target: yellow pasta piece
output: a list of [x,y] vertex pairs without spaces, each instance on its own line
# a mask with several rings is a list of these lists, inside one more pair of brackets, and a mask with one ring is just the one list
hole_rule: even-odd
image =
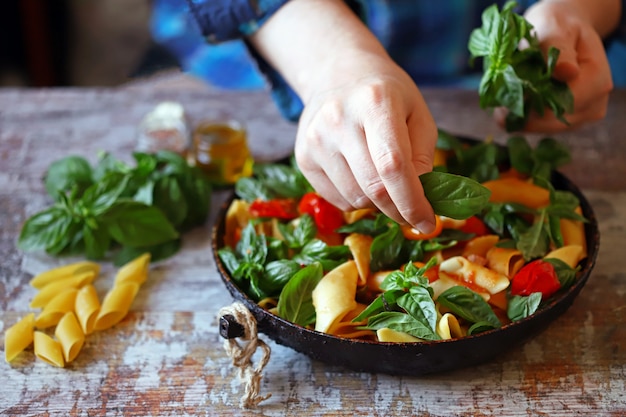
[[513,248],[505,248],[493,247],[488,251],[486,256],[487,260],[487,267],[511,279],[524,264],[525,262],[522,252]]
[[369,290],[375,292],[381,292],[385,291],[381,288],[382,281],[383,282],[387,275],[388,275],[393,271],[379,271],[372,273],[367,277],[366,285]]
[[499,240],[499,235],[488,234],[490,235],[485,235],[476,237],[469,240],[463,249],[462,256],[467,258],[471,255],[477,255],[486,258],[488,251],[495,246],[495,245]]
[[376,209],[368,208],[359,209],[347,212],[344,212],[344,219],[347,224],[351,224],[359,220],[368,216],[376,214]]
[[97,276],[100,271],[100,265],[97,263],[89,261],[82,261],[74,263],[48,270],[34,276],[30,281],[30,285],[35,288],[40,289],[49,284],[56,281],[65,279],[74,276],[79,275],[85,272],[92,271]]
[[415,337],[407,333],[394,330],[387,328],[381,328],[376,331],[377,337],[379,342],[409,343],[414,342],[422,342],[423,340]]
[[554,258],[559,259],[568,265],[572,268],[575,268],[581,260],[585,258],[584,250],[582,246],[574,244],[565,246],[554,250],[545,255],[544,258]]
[[34,331],[34,352],[37,357],[45,362],[54,366],[61,367],[65,366],[62,350],[60,343],[41,331]]
[[359,274],[357,285],[361,287],[366,284],[367,278],[370,274],[370,266],[371,254],[370,249],[373,238],[367,235],[352,233],[347,236],[344,241],[344,245],[348,246],[351,252]]
[[494,294],[503,290],[509,286],[509,279],[504,275],[493,270],[471,262],[465,258],[460,256],[456,256],[445,260],[439,265],[439,277],[445,276],[449,278],[469,284],[470,287],[475,286],[485,290],[490,294]]
[[528,181],[513,177],[506,178],[500,178],[484,182],[483,185],[491,191],[490,202],[499,203],[518,203],[533,208],[540,208],[549,205],[549,191]]
[[134,282],[140,285],[144,283],[147,279],[149,266],[151,258],[151,253],[144,253],[120,267],[115,278],[115,285],[125,282]]
[[320,281],[312,292],[312,298],[316,313],[316,319],[315,330],[322,332],[331,333],[333,324],[340,321],[345,315],[356,307],[356,302],[355,298],[357,286],[358,272],[354,260],[349,260],[327,273]]
[[453,338],[456,338],[464,336],[464,334],[459,323],[457,319],[453,314],[449,313],[445,313],[439,320],[436,327],[437,334],[443,339],[446,340]]
[[45,306],[42,312],[37,317],[35,321],[35,326],[39,329],[44,329],[56,325],[63,316],[66,313],[74,310],[76,295],[77,297],[78,290],[74,288],[70,288],[59,293],[50,300]]
[[[433,299],[436,300],[439,296],[441,294],[448,289],[457,286],[463,286],[470,287],[467,283],[463,281],[458,279],[454,279],[444,274],[439,274],[439,278],[435,281],[431,282],[430,285],[433,290]],[[481,296],[485,301],[489,301],[491,295],[487,291],[483,289],[479,289],[475,286],[471,286],[471,289]]]
[[100,301],[94,286],[90,284],[82,287],[78,292],[76,297],[74,310],[82,329],[83,333],[87,335],[92,333],[94,328],[97,316],[100,310]]
[[83,346],[85,340],[85,336],[77,319],[73,312],[67,312],[62,318],[55,329],[55,335],[61,345],[63,356],[66,364],[74,360]]
[[[583,223],[579,221],[568,219],[561,219],[560,222],[561,233],[563,238],[563,242],[564,246],[573,245],[580,245],[583,250],[584,257],[587,257],[587,248],[586,237]],[[579,205],[575,210],[576,214],[582,215],[582,211]]]
[[34,313],[29,313],[14,324],[5,331],[4,343],[5,357],[5,362],[10,362],[14,359],[33,342],[33,337],[35,318]]
[[226,246],[232,247],[236,246],[238,230],[242,229],[248,223],[250,218],[249,209],[249,205],[245,200],[236,199],[231,202],[225,216],[225,229],[224,242]]
[[43,287],[32,299],[30,305],[31,308],[40,308],[45,307],[46,304],[59,293],[67,289],[74,288],[79,288],[85,285],[92,283],[96,276],[94,271],[90,270],[61,280],[55,281]]
[[447,164],[447,158],[449,157],[450,153],[449,151],[437,148],[434,150],[433,167],[442,166],[446,166]]
[[139,285],[133,282],[126,282],[118,285],[114,285],[104,297],[102,304],[94,325],[94,330],[103,330],[111,327],[118,323],[126,316],[135,297],[139,289]]

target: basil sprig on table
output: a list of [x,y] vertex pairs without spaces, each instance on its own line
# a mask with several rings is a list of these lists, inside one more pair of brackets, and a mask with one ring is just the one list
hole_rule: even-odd
[[[531,111],[543,115],[546,107],[551,109],[559,120],[568,125],[565,114],[573,111],[573,96],[566,83],[556,80],[552,76],[560,51],[552,46],[549,50],[546,61],[539,46],[538,39],[532,31],[533,26],[523,17],[513,12],[517,2],[510,1],[499,11],[496,4],[489,7],[482,13],[482,26],[471,33],[468,46],[472,59],[482,57],[484,71],[479,88],[480,106],[484,108],[506,107],[509,111],[506,121],[506,127],[508,131],[520,130],[525,124]],[[523,40],[528,45],[523,48],[518,47]]]
[[53,162],[47,172],[45,179],[46,190],[55,201],[53,205],[27,219],[21,230],[18,242],[20,248],[27,251],[44,250],[51,255],[84,254],[87,258],[97,260],[105,258],[110,252],[115,252],[114,263],[120,266],[141,253],[150,252],[154,261],[163,259],[176,253],[180,247],[180,233],[204,223],[209,212],[211,185],[200,170],[189,165],[184,158],[173,152],[161,151],[154,154],[134,153],[135,166],[131,166],[107,154],[103,154],[93,169],[86,159],[78,156],[70,156]]

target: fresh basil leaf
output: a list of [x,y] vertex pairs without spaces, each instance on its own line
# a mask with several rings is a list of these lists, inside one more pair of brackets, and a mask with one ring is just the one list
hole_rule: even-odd
[[310,241],[303,247],[301,252],[293,256],[293,260],[303,265],[308,265],[314,263],[320,263],[322,266],[324,271],[330,271],[348,259],[351,253],[348,247],[344,245],[330,246],[318,239],[314,239]]
[[300,198],[309,190],[308,184],[302,175],[298,175],[298,171],[292,167],[282,164],[256,164],[254,168],[254,173],[257,178],[278,197],[283,198]]
[[403,289],[392,289],[394,290],[389,290],[382,293],[373,301],[356,317],[351,322],[359,322],[384,311],[391,311],[397,308],[397,299],[406,293]]
[[82,228],[84,243],[85,243],[84,248],[85,254],[87,258],[96,260],[104,258],[111,244],[111,238],[107,229],[101,225],[96,225],[97,227],[93,228],[86,224]]
[[65,234],[72,220],[71,215],[65,210],[57,206],[52,206],[30,217],[23,225],[18,240],[18,247],[25,251],[43,250],[49,248],[57,248],[65,243]]
[[426,197],[431,204],[435,213],[441,215],[455,219],[465,219],[480,213],[487,206],[490,196],[490,192],[487,188],[475,181],[468,178],[453,174],[432,171],[421,175],[420,179],[422,183]]
[[93,182],[92,171],[90,164],[85,158],[78,156],[70,156],[53,162],[48,169],[44,181],[46,190],[51,197],[57,200],[59,192],[64,193],[71,190],[72,188],[76,188],[78,195],[82,194],[86,188],[90,186]]
[[179,227],[183,222],[187,216],[188,206],[182,190],[176,178],[171,176],[166,176],[161,178],[154,184],[153,195],[153,205],[160,209],[174,227]]
[[141,247],[137,247],[123,246],[115,255],[113,262],[115,266],[122,266],[141,255],[145,253],[150,253],[151,258],[151,262],[157,262],[168,258],[174,255],[180,250],[182,243],[181,239],[177,238],[157,245]]
[[403,332],[423,340],[432,341],[441,339],[439,335],[430,328],[428,324],[422,322],[416,319],[412,316],[408,314],[400,312],[382,312],[369,318],[367,326],[365,328],[373,330],[378,330],[384,328],[388,328],[396,331]]
[[396,267],[404,261],[398,258],[402,249],[405,239],[397,223],[392,222],[386,231],[380,234],[374,238],[370,247],[370,269],[374,272]]
[[563,261],[559,259],[555,258],[544,258],[545,261],[551,263],[554,268],[562,288],[563,289],[569,288],[576,281],[577,275],[579,268],[573,268]]
[[292,260],[284,259],[269,262],[265,267],[265,271],[263,279],[260,284],[261,289],[270,296],[279,296],[282,289],[291,278],[296,273],[302,269],[300,264]]
[[315,310],[312,299],[312,292],[322,278],[323,274],[322,264],[316,263],[312,263],[299,271],[291,277],[282,290],[278,300],[277,311],[278,315],[286,320],[302,326],[307,326],[315,321]]
[[241,262],[238,259],[238,258],[231,248],[226,246],[218,250],[218,255],[225,267],[232,276],[237,269],[238,269]]
[[160,244],[178,238],[179,234],[165,216],[158,208],[130,200],[121,200],[112,205],[102,216],[101,221],[108,227],[111,237],[116,241],[125,246],[138,247],[150,246]]
[[267,186],[257,179],[249,177],[245,177],[238,180],[235,185],[235,192],[238,197],[249,203],[250,203],[257,199],[265,201],[273,199],[275,195]]
[[247,263],[263,265],[265,264],[267,256],[267,244],[265,235],[261,234],[257,235],[257,234],[252,223],[248,223],[242,231],[242,234],[236,248],[236,253]]
[[431,294],[426,287],[420,286],[415,286],[410,288],[409,292],[405,294],[397,299],[397,304],[409,314],[417,320],[427,325],[434,332],[436,332],[437,315],[437,311],[433,300]]
[[510,320],[514,321],[518,321],[527,317],[536,312],[540,304],[542,296],[541,292],[531,293],[529,296],[514,296],[510,298],[507,309],[507,315]]
[[548,252],[550,245],[550,240],[544,223],[545,215],[543,212],[528,229],[517,238],[517,248],[522,252],[523,256],[526,261],[542,257]]
[[125,191],[130,178],[128,175],[120,173],[110,173],[99,181],[88,188],[85,192],[80,200],[81,204],[94,216],[99,216],[114,205]]
[[501,327],[501,323],[487,302],[479,295],[473,291],[463,286],[455,286],[446,290],[438,297],[436,301],[447,308],[455,314],[472,323],[486,322],[495,328]]
[[478,334],[496,328],[491,323],[482,321],[484,322],[478,322],[473,324],[469,327],[467,332],[468,336],[471,335]]

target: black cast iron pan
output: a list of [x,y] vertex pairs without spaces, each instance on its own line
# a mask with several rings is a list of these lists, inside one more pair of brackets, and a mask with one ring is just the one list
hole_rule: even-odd
[[[596,218],[591,206],[577,186],[559,172],[554,172],[552,182],[556,189],[570,191],[578,197],[585,218],[589,220],[585,227],[588,255],[582,266],[579,278],[573,286],[553,298],[550,303],[528,318],[505,325],[501,328],[458,339],[413,343],[384,343],[342,338],[308,329],[287,321],[263,309],[238,288],[216,252],[224,246],[225,213],[235,194],[224,203],[212,232],[212,252],[221,278],[234,299],[243,303],[256,318],[258,331],[280,344],[290,347],[316,360],[357,371],[415,376],[441,372],[475,365],[487,361],[545,329],[549,324],[569,308],[586,283],[595,265],[599,247],[599,232]],[[241,336],[241,327],[228,316],[220,319],[220,334],[229,338]]]

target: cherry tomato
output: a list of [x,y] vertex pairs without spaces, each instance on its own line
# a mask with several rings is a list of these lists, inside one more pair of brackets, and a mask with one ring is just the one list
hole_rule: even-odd
[[430,233],[423,233],[417,229],[410,226],[405,225],[401,226],[401,230],[405,238],[411,240],[426,240],[431,239],[438,236],[442,232],[443,228],[443,223],[439,215],[435,215],[436,222],[434,231]]
[[288,220],[298,217],[296,202],[292,199],[275,199],[267,201],[257,200],[253,201],[250,205],[249,210],[252,216],[257,217],[273,217]]
[[462,232],[475,234],[475,236],[482,236],[488,234],[489,230],[483,221],[479,217],[473,216],[466,219],[465,223],[460,229]]
[[308,214],[312,216],[320,233],[325,234],[333,233],[337,228],[341,227],[345,223],[342,211],[327,201],[315,192],[309,192],[303,196],[298,205],[298,211],[302,214]]
[[538,291],[542,293],[542,299],[546,299],[560,289],[561,285],[553,265],[546,261],[540,259],[531,262],[522,267],[515,275],[511,282],[511,295],[518,295],[527,296]]

